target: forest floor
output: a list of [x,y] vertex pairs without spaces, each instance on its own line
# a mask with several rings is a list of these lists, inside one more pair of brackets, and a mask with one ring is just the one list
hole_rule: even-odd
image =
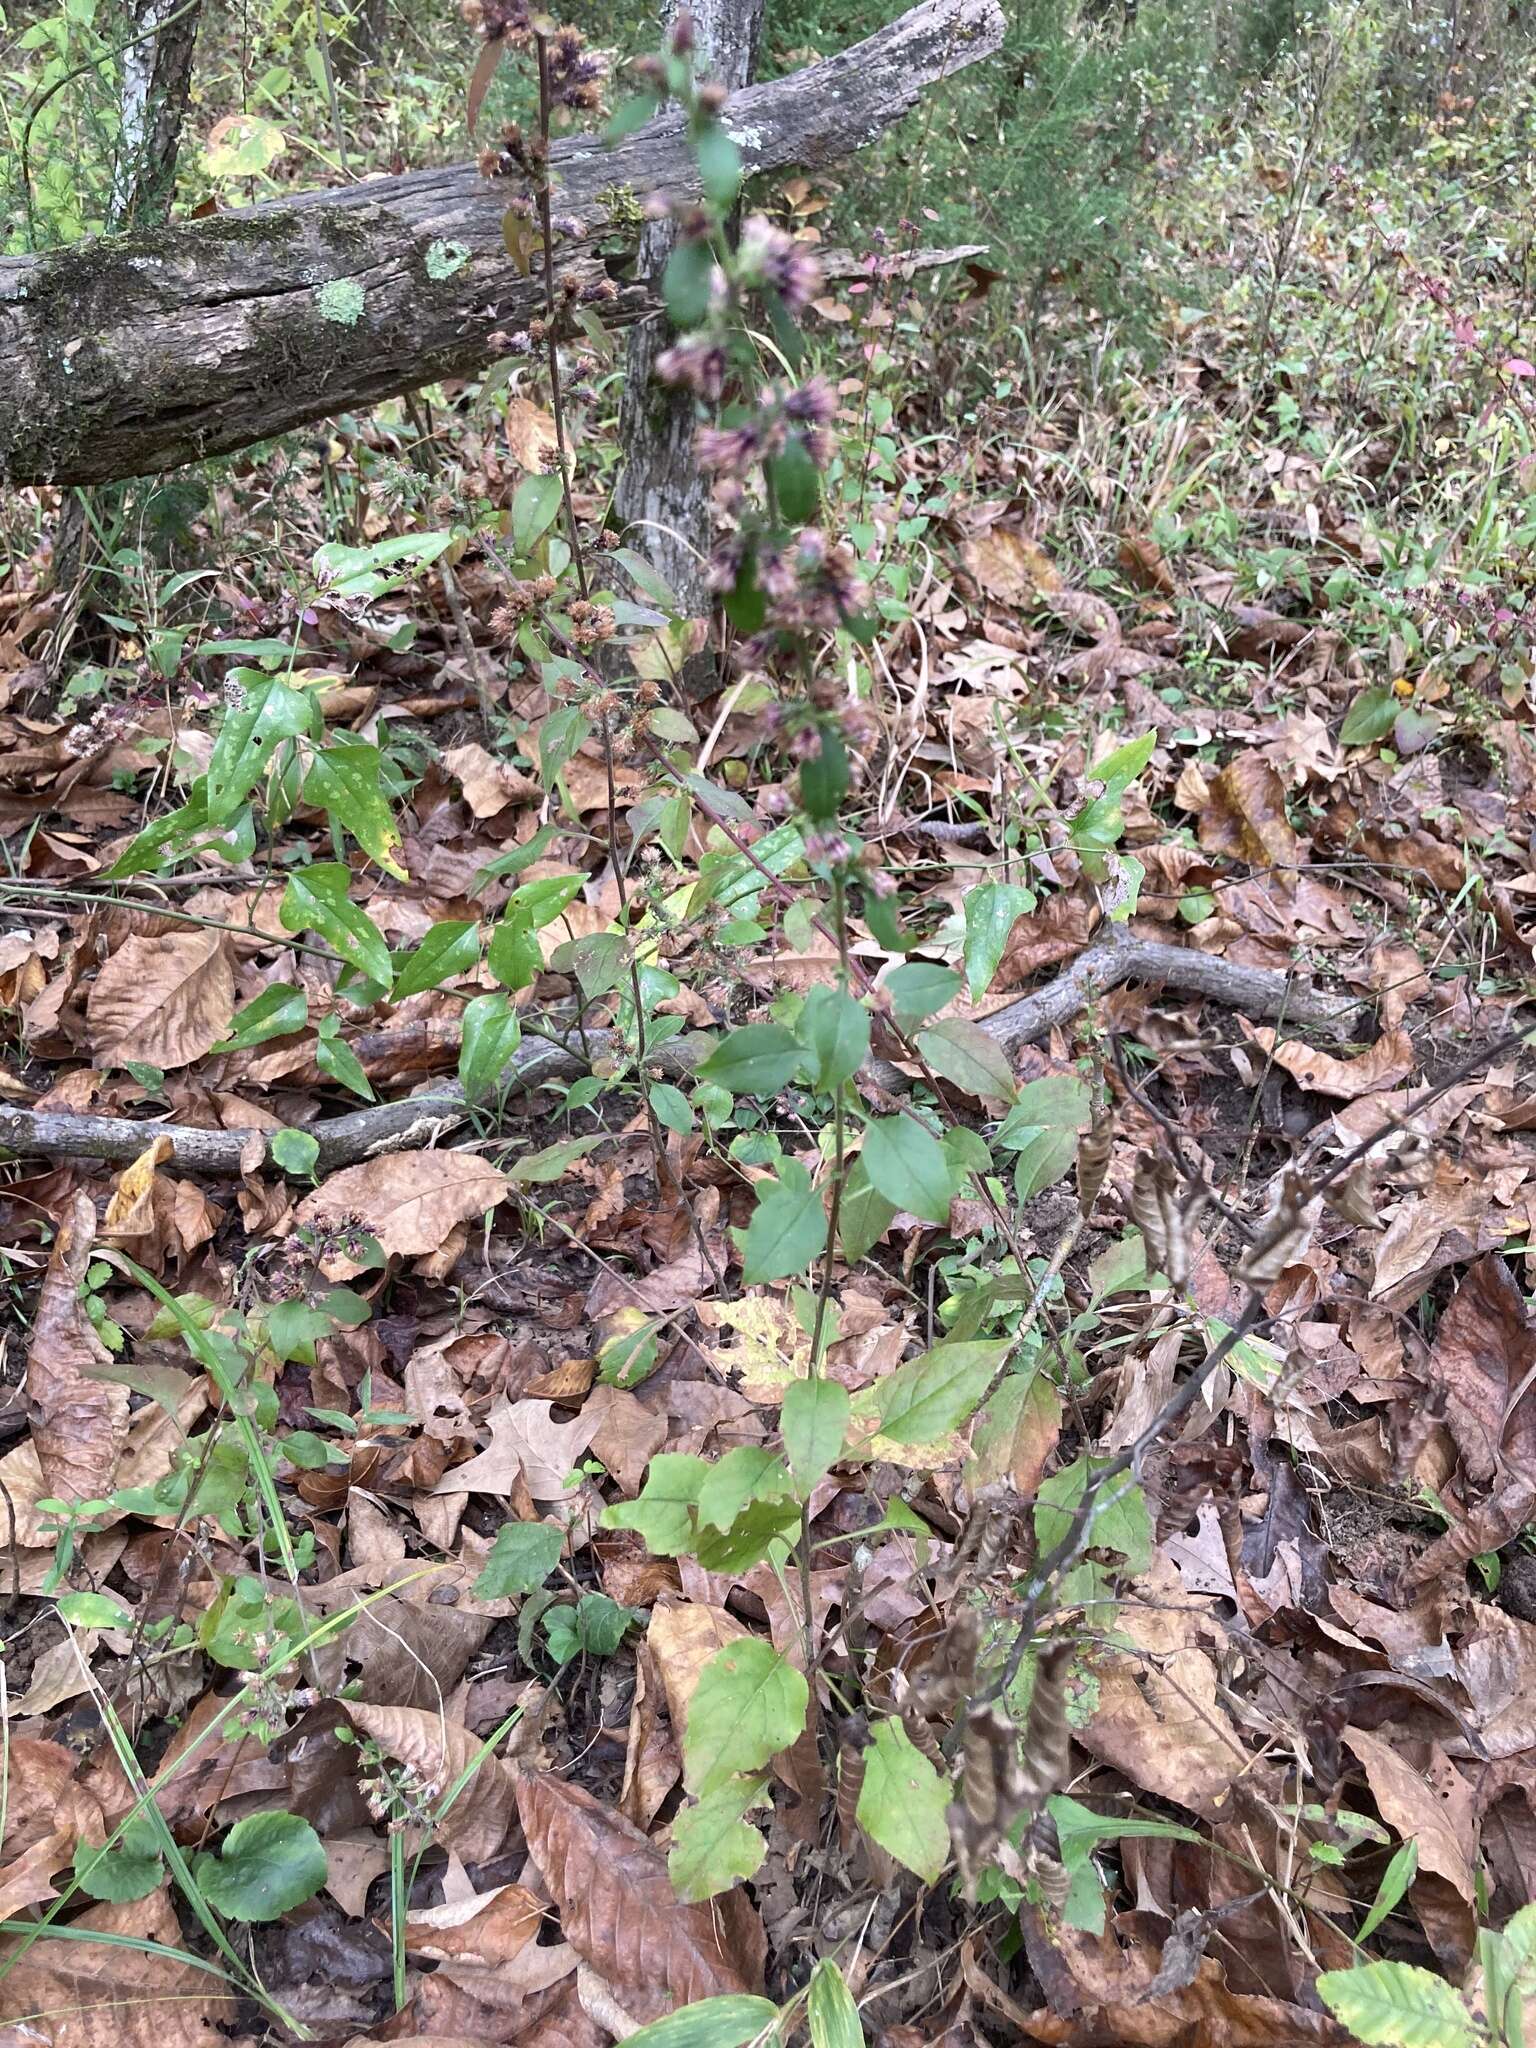
[[[669,704],[672,773],[570,730],[521,645],[491,531],[552,444],[538,384],[446,390],[163,486],[114,537],[108,619],[49,674],[48,518],[15,510],[0,618],[1,1112],[34,1112],[0,1186],[5,1692],[0,2010],[18,2044],[420,2040],[593,2048],[691,1998],[722,1997],[704,2048],[745,2042],[831,1958],[872,2042],[1210,2045],[1379,2040],[1511,2040],[1536,1935],[1489,1942],[1536,1889],[1536,1133],[1522,1032],[1536,946],[1530,552],[1536,533],[1535,379],[1523,261],[1496,232],[1515,167],[1476,117],[1451,108],[1408,171],[1288,177],[1256,146],[1151,216],[1200,253],[1206,303],[1165,309],[1153,367],[1099,335],[1011,325],[988,273],[824,300],[812,333],[858,456],[828,487],[871,572],[880,632],[855,665],[869,720],[852,815],[899,891],[900,939],[851,919],[852,970],[896,989],[857,1087],[872,1114],[908,1090],[1007,1159],[940,1206],[878,1204],[832,1265],[826,1373],[854,1399],[945,1345],[991,1347],[1008,1372],[923,1444],[830,1461],[795,1527],[689,1554],[638,1501],[663,1458],[770,1462],[817,1313],[812,1275],[744,1285],[743,1235],[765,1176],[827,1173],[826,1100],[798,1079],[735,1092],[619,1057],[635,1019],[614,960],[634,934],[671,1048],[750,1023],[792,1024],[839,972],[760,683],[726,666],[703,698],[674,686],[688,641],[623,565],[618,664]],[[813,1677],[811,1732],[768,1753],[741,1881],[685,1906],[667,1870],[695,1777],[682,1737],[706,1665],[744,1642]],[[108,879],[133,839],[253,741],[236,722],[279,665],[320,708],[327,747],[371,749],[372,788],[319,811],[276,758],[238,857]],[[452,1079],[474,1005],[511,986],[523,1047],[565,1046],[554,1078],[334,1166],[306,1140],[312,1126]],[[1047,1687],[1071,1735],[1055,1780],[996,1796],[1015,1828],[966,1897],[942,1830],[951,1772],[979,1781],[962,1704],[990,1688],[1039,1737]],[[1102,1459],[1128,1450],[1239,1320],[1244,1334],[1095,1520],[1034,1657],[1001,1683],[1039,1563]],[[1270,979],[1117,978],[1005,1059],[979,1025],[1119,935]],[[614,367],[596,357],[575,392],[578,515],[597,534],[613,476]],[[1242,1250],[1295,1173],[1307,1187],[1381,1134],[1246,1302]],[[337,992],[337,958],[358,965],[348,903],[366,911],[398,970],[390,1002]],[[312,558],[418,541],[356,602]],[[360,844],[307,924],[279,915],[291,876],[343,860],[337,816]],[[1145,1160],[1174,1161],[1209,1202],[1148,1224]],[[156,1124],[231,1136],[228,1171],[196,1172]],[[898,1775],[883,1820],[859,1798],[860,1740],[884,1714],[870,1766]],[[774,199],[813,245],[822,195],[798,180]],[[512,929],[536,953],[523,987],[485,943]],[[58,1116],[132,1123],[115,1157]],[[812,1994],[814,2039],[849,2047]]]

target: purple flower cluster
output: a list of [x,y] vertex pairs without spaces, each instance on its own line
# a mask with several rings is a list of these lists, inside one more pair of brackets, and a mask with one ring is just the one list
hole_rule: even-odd
[[564,26],[557,29],[548,42],[548,66],[551,93],[558,104],[575,111],[594,111],[601,106],[602,87],[606,77],[606,63],[602,57],[586,49],[584,36],[573,26]]
[[751,216],[743,225],[738,250],[738,277],[743,286],[774,291],[791,314],[801,313],[821,288],[822,276],[818,260],[794,242],[789,234],[760,215]]

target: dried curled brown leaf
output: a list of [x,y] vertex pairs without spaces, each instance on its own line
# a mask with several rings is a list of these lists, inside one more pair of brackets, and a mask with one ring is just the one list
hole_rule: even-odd
[[635,2017],[645,2024],[699,1998],[762,1991],[762,1929],[740,1890],[703,1905],[679,1905],[663,1858],[639,1831],[577,1787],[545,1773],[518,1779],[517,1804],[531,1855],[559,1911],[564,1938],[615,1991]]
[[465,1727],[447,1722],[441,1714],[420,1709],[349,1702],[346,1711],[358,1731],[374,1740],[382,1751],[411,1771],[422,1800],[433,1805],[473,1767],[473,1777],[434,1827],[436,1838],[467,1862],[485,1862],[501,1848],[511,1822],[515,1805],[513,1778],[504,1762],[482,1753],[483,1744]]
[[334,1174],[301,1202],[296,1213],[300,1225],[323,1228],[353,1221],[372,1234],[386,1253],[405,1257],[438,1251],[455,1227],[498,1205],[511,1186],[506,1176],[481,1158],[463,1151],[443,1150],[425,1153],[384,1154]]
[[[147,1954],[117,1942],[97,1943],[85,1938],[95,1933],[180,1947],[183,1936],[165,1891],[131,1903],[95,1905],[71,1921],[70,1938],[43,1937],[15,1960],[4,1976],[0,2016],[21,2023],[3,2037],[33,2048],[231,2048],[230,2037],[216,2024],[236,2020],[241,2005],[237,1993],[203,1970],[160,1953]],[[0,1949],[0,1969],[4,1969],[14,1942]]]
[[88,1320],[79,1291],[90,1261],[95,1234],[95,1211],[90,1196],[77,1192],[55,1240],[40,1295],[27,1362],[26,1391],[32,1422],[32,1438],[47,1495],[64,1499],[95,1499],[112,1491],[128,1431],[129,1389],[92,1376],[93,1370],[111,1365],[111,1356]]
[[222,932],[197,929],[150,937],[129,935],[101,968],[87,1000],[86,1015],[92,1050],[100,1065],[122,1065],[131,1060],[174,1071],[201,1058],[228,1029],[235,1001],[233,964]]

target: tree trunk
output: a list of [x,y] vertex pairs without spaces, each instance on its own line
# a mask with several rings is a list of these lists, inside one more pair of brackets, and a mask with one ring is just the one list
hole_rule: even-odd
[[128,0],[127,24],[133,40],[123,52],[119,94],[119,135],[110,211],[111,228],[127,231],[158,226],[169,217],[182,126],[188,99],[201,0]]
[[[673,335],[664,314],[637,322],[628,340],[618,442],[624,456],[616,487],[615,509],[626,526],[636,529],[629,537],[676,592],[686,617],[708,616],[712,604],[705,573],[711,530],[709,487],[693,454],[696,411],[692,394],[670,390],[656,381],[655,365]],[[704,0],[692,10],[696,37],[695,63],[698,75],[718,81],[734,95],[750,82],[762,24],[763,0]],[[657,287],[677,239],[674,224],[665,220],[648,224],[641,235],[637,273]]]
[[[233,450],[446,377],[472,374],[499,353],[493,334],[525,327],[541,312],[542,284],[523,276],[506,252],[501,223],[512,188],[465,165],[376,181],[0,264],[0,477],[14,483],[97,482],[134,476]],[[923,87],[994,52],[1003,38],[998,0],[926,0],[865,42],[787,78],[747,89],[728,108],[727,121],[749,171],[827,164],[874,137],[917,102]],[[609,274],[602,248],[620,237],[638,243],[643,198],[657,188],[688,196],[699,188],[682,118],[669,113],[610,149],[589,136],[561,141],[552,155],[559,210],[583,221],[583,236],[561,247],[562,265],[594,280]],[[619,317],[651,308],[646,289],[621,287]]]

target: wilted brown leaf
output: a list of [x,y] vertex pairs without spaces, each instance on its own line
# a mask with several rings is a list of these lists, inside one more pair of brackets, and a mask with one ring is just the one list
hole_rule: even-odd
[[475,819],[491,818],[510,803],[540,798],[542,791],[533,778],[519,772],[478,743],[467,743],[444,752],[443,765],[459,782],[467,805]]
[[1472,1789],[1437,1745],[1429,1745],[1426,1761],[1413,1761],[1381,1737],[1356,1728],[1347,1728],[1343,1740],[1361,1764],[1381,1816],[1404,1840],[1417,1839],[1420,1868],[1444,1876],[1468,1902],[1476,1896],[1477,1826]]
[[537,474],[551,467],[557,448],[556,426],[552,415],[528,398],[514,397],[507,406],[506,430],[509,449],[515,462],[524,469]]
[[1198,837],[1203,848],[1262,865],[1294,868],[1300,856],[1300,844],[1286,814],[1284,785],[1273,765],[1252,751],[1234,758],[1215,778],[1209,788],[1209,801],[1198,817]]
[[[165,1891],[131,1903],[95,1905],[71,1921],[71,1939],[44,1936],[18,1957],[0,1981],[0,2018],[16,2023],[15,2041],[26,2048],[233,2048],[230,2037],[219,2028],[238,2019],[240,1996],[205,1971],[162,1954],[79,1938],[92,1933],[153,1941],[165,1947],[181,1947],[182,1932]],[[17,1944],[9,1941],[0,1952],[0,1969]]]
[[1521,1477],[1536,1472],[1536,1384],[1529,1376],[1536,1361],[1536,1338],[1525,1299],[1504,1258],[1494,1253],[1479,1259],[1463,1277],[1437,1326],[1429,1363],[1434,1382],[1446,1390],[1445,1421],[1457,1444],[1467,1479],[1482,1485],[1508,1464]]
[[150,1233],[154,1226],[152,1194],[156,1169],[173,1156],[171,1139],[162,1134],[122,1172],[110,1198],[102,1224],[102,1236],[118,1238],[140,1237]]
[[507,1885],[464,1900],[453,1900],[406,1916],[406,1950],[438,1962],[453,1960],[494,1967],[508,1961],[520,1952],[536,1934],[545,1910],[537,1897],[523,1886]]
[[92,1376],[92,1369],[111,1365],[111,1356],[91,1325],[80,1298],[80,1286],[90,1261],[95,1232],[94,1204],[84,1192],[76,1194],[56,1238],[40,1294],[27,1361],[26,1392],[32,1419],[32,1440],[47,1495],[64,1499],[93,1499],[111,1492],[128,1432],[129,1390]]
[[436,1252],[457,1224],[478,1217],[503,1200],[511,1184],[505,1175],[475,1154],[458,1151],[384,1154],[333,1174],[299,1204],[295,1217],[302,1226],[325,1228],[352,1222],[371,1232],[387,1255],[412,1256]]
[[466,1862],[485,1863],[501,1848],[515,1811],[512,1774],[500,1759],[481,1754],[484,1744],[465,1727],[447,1721],[442,1714],[419,1709],[346,1702],[346,1711],[357,1730],[375,1740],[384,1752],[416,1773],[428,1800],[437,1801],[473,1766],[472,1778],[437,1823],[434,1836]]
[[559,1911],[564,1937],[644,2024],[700,1998],[762,1990],[761,1927],[740,1889],[703,1905],[679,1905],[663,1858],[636,1829],[579,1788],[545,1773],[517,1780],[517,1804],[531,1855]]
[[999,603],[1020,609],[1031,605],[1043,594],[1060,590],[1062,579],[1044,550],[1036,543],[1007,528],[991,525],[963,543],[961,559],[985,596]]
[[88,997],[86,1013],[93,1053],[100,1064],[120,1066],[131,1060],[174,1071],[202,1057],[227,1030],[234,1010],[234,968],[222,933],[197,929],[151,937],[130,934],[102,966]]
[[1262,1026],[1253,1030],[1254,1039],[1273,1055],[1274,1062],[1292,1075],[1300,1085],[1316,1093],[1347,1100],[1395,1086],[1414,1072],[1417,1060],[1412,1041],[1402,1028],[1387,1031],[1363,1054],[1351,1059],[1340,1058],[1297,1040],[1279,1040],[1277,1032]]

